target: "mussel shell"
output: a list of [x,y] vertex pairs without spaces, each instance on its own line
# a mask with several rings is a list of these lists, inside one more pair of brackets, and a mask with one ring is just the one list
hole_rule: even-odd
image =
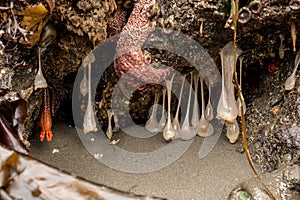
[[45,48],[55,40],[56,36],[56,34],[57,34],[55,29],[51,24],[47,24],[44,28],[41,35],[39,42],[39,46],[42,48]]

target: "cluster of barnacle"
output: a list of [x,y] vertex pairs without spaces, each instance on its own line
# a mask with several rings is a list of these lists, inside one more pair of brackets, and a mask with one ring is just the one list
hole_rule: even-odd
[[[246,24],[250,22],[252,18],[253,19],[257,19],[260,18],[260,15],[264,15],[262,13],[269,10],[271,4],[277,4],[279,3],[283,5],[286,3],[284,2],[280,2],[278,1],[275,3],[271,1],[253,0],[246,6],[242,7],[241,7],[238,13],[238,22],[242,24]],[[300,4],[299,0],[290,0],[287,6],[289,8],[285,8],[281,10],[285,10],[289,11],[290,8],[290,10],[294,11],[298,11],[300,8]]]
[[[189,6],[187,1],[183,2],[184,1],[168,1],[161,5],[157,6],[156,10],[160,11],[155,13],[156,17],[153,18],[153,20],[158,26],[158,27],[162,28],[164,32],[168,34],[175,30],[179,31],[186,28],[187,27],[196,20],[196,17],[194,9]],[[189,3],[193,3],[195,2],[191,2]]]
[[116,9],[116,4],[114,0],[108,0],[102,1],[92,0],[84,1],[86,0],[81,0],[76,3],[76,9],[68,9],[72,6],[70,1],[62,2],[58,2],[60,3],[58,11],[61,17],[61,20],[66,22],[66,26],[68,30],[73,32],[81,36],[87,34],[91,42],[95,45],[101,42],[106,39],[107,35],[106,30],[107,22],[106,24],[107,16],[113,13]]

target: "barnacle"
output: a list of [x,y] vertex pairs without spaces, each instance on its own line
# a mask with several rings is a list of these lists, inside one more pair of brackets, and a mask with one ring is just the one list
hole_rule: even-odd
[[146,64],[150,64],[151,62],[151,56],[150,52],[146,51],[145,50],[143,55],[144,57],[144,63]]
[[148,8],[147,15],[149,19],[150,19],[156,16],[157,15],[159,15],[160,11],[159,5],[157,3],[155,4],[151,4]]
[[158,17],[157,24],[160,26],[158,27],[163,27],[164,25],[164,18],[160,17],[159,19]]
[[169,34],[173,32],[175,28],[175,24],[174,15],[170,15],[166,20],[164,20],[163,28],[163,32],[167,34]]
[[244,8],[241,8],[238,14],[238,22],[242,24],[244,24],[248,23],[251,19],[252,14],[251,13],[250,9],[246,7],[242,7]]
[[250,2],[249,6],[249,10],[254,14],[259,14],[261,12],[262,8],[262,4],[261,0],[254,0]]
[[291,0],[289,3],[289,7],[293,10],[295,10],[295,11],[300,9],[300,0]]

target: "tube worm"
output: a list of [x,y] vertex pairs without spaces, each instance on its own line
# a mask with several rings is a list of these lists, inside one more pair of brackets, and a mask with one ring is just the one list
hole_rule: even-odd
[[34,89],[36,90],[40,88],[47,88],[47,86],[48,86],[46,81],[43,75],[42,69],[41,66],[41,47],[38,46],[38,67],[39,65],[38,71],[35,77],[34,85]]
[[289,6],[292,10],[296,11],[300,9],[300,0],[292,0],[289,2]]
[[292,20],[291,25],[291,34],[293,46],[293,51],[296,52],[296,43],[297,35],[296,26],[294,22]]
[[197,127],[199,120],[199,110],[198,97],[197,93],[198,95],[198,85],[199,77],[197,72],[192,76],[194,83],[194,90],[195,88],[194,97],[194,101],[192,117],[191,122],[192,127],[197,128]]
[[204,21],[206,20],[203,18],[198,19],[201,21],[201,22],[199,30],[199,36],[202,37],[203,37]]
[[249,5],[249,10],[254,14],[259,14],[261,12],[262,8],[262,4],[261,0],[253,0],[255,1],[251,1]]
[[96,126],[95,116],[92,105],[91,94],[91,63],[95,61],[95,58],[92,52],[91,52],[85,59],[83,63],[88,65],[88,103],[84,117],[83,127],[83,131],[85,134],[91,132],[95,132],[98,130]]
[[249,8],[245,7],[243,7],[239,10],[238,17],[238,22],[242,24],[246,24],[247,23],[251,20],[252,14]]
[[209,89],[209,94],[208,101],[205,111],[205,118],[209,121],[211,121],[213,118],[213,107],[211,103],[211,85],[210,82],[208,87],[209,87],[208,91]]
[[163,130],[163,136],[166,141],[169,141],[173,139],[176,135],[176,133],[173,128],[171,121],[171,92],[173,79],[175,74],[174,74],[171,79],[172,80],[166,80],[167,91],[168,101],[168,113],[167,122],[165,128]]
[[285,86],[285,90],[290,90],[294,89],[296,80],[296,74],[300,61],[300,49],[297,54],[295,59],[295,63],[294,68],[292,73],[287,79],[284,86]]
[[41,66],[41,55],[44,50],[53,42],[56,37],[56,31],[52,25],[48,24],[44,27],[44,28],[39,41],[38,52],[38,66],[39,66],[37,75],[36,75],[34,83],[34,89],[36,90],[40,88],[45,88],[48,86],[43,74]]
[[[217,118],[225,120],[228,123],[233,123],[237,116],[238,111],[237,110],[237,106],[234,94],[234,86],[232,80],[233,80],[234,66],[234,62],[238,61],[234,59],[233,46],[232,42],[227,43],[222,49],[220,53],[221,58],[222,70],[222,89],[220,98],[218,103],[217,110]],[[238,47],[237,50],[238,57],[242,52]]]
[[44,92],[43,97],[44,97],[43,102],[41,116],[40,121],[41,129],[42,129],[40,133],[40,141],[42,142],[44,139],[45,135],[48,142],[51,141],[53,136],[52,127],[51,109],[50,98],[49,90],[48,88],[44,88],[43,91]]
[[180,129],[179,116],[179,110],[181,102],[183,89],[184,83],[186,76],[185,74],[182,78],[181,85],[180,95],[179,98],[176,112],[175,116],[173,120],[172,124],[174,131],[178,133]]
[[118,120],[117,113],[113,112],[113,118],[115,126],[113,129],[113,132],[117,132],[120,128],[120,126],[118,122]]
[[159,127],[160,131],[162,131],[166,123],[165,110],[165,103],[166,89],[163,89],[163,101],[162,110],[162,114],[161,118],[159,122]]
[[80,84],[80,92],[83,96],[87,96],[86,95],[88,92],[88,87],[86,73],[86,67],[85,65],[83,69],[84,71],[84,75],[82,80]]
[[197,130],[197,135],[201,137],[207,137],[213,135],[214,131],[214,129],[209,120],[205,118],[205,105],[204,92],[203,83],[203,79],[200,75],[201,90],[202,112],[198,125]]
[[181,139],[184,140],[190,140],[194,138],[196,134],[196,130],[192,130],[189,123],[189,114],[191,98],[192,87],[193,79],[193,74],[191,71],[191,79],[189,93],[187,109],[185,119],[179,132],[178,133]]
[[150,132],[152,133],[156,133],[160,131],[159,126],[157,119],[157,109],[159,98],[159,93],[155,93],[154,105],[153,106],[152,112],[150,117],[147,121],[145,125],[145,129]]
[[107,111],[108,119],[108,125],[106,133],[106,135],[108,139],[111,139],[113,135],[112,124],[111,122],[113,113],[112,110],[108,109]]

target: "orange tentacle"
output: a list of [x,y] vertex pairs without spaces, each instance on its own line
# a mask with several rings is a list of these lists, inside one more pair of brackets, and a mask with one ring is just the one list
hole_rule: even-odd
[[43,141],[46,134],[46,138],[48,142],[52,140],[53,135],[52,131],[52,127],[51,110],[50,97],[48,88],[44,88],[44,98],[43,103],[41,116],[40,120],[40,124],[42,129],[40,133],[40,141]]

